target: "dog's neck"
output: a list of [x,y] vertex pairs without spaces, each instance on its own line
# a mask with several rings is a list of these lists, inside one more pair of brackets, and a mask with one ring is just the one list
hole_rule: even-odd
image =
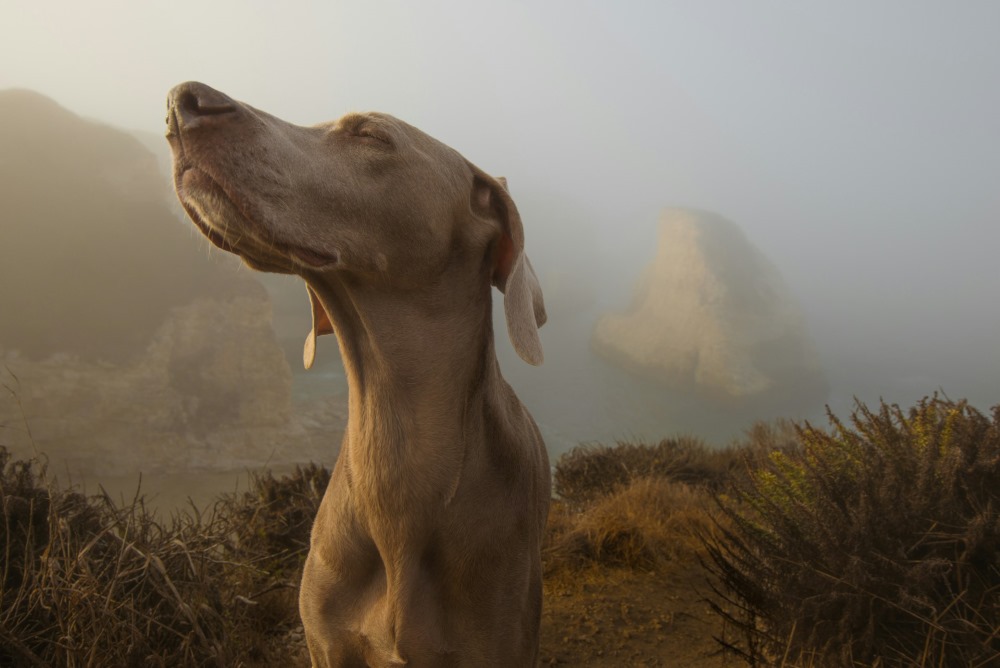
[[[484,404],[497,395],[493,390],[501,379],[494,349],[490,285],[469,281],[465,289],[457,289],[454,282],[400,297],[398,292],[357,284],[335,275],[312,278],[309,283],[333,322],[348,381],[349,417],[341,457],[347,456],[346,465],[356,473],[383,477],[366,482],[387,489],[425,489],[428,493],[452,495],[469,449],[481,441],[481,417]],[[392,479],[403,474],[421,476],[420,486]]]

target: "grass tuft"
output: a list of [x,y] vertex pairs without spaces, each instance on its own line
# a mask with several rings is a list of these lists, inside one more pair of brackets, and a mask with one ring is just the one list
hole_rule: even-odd
[[700,534],[714,530],[712,499],[706,491],[690,485],[660,477],[648,477],[636,480],[629,485],[599,499],[583,510],[574,511],[564,504],[557,504],[552,511],[549,542],[545,552],[548,572],[564,569],[576,569],[591,565],[644,570],[655,570],[669,561],[692,557],[701,550]]
[[554,486],[557,498],[550,513],[549,537],[545,550],[546,572],[551,575],[561,571],[575,572],[588,567],[606,567],[656,571],[672,561],[693,558],[705,549],[699,535],[715,533],[719,514],[712,500],[712,491],[724,488],[732,478],[747,468],[743,452],[737,448],[712,449],[696,438],[683,437],[663,440],[653,445],[622,441],[613,446],[584,445],[567,452],[555,463]]

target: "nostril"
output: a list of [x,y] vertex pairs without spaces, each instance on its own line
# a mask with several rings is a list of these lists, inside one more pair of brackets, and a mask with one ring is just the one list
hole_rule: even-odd
[[213,98],[209,96],[200,96],[193,92],[189,91],[183,91],[177,103],[182,113],[191,116],[204,116],[225,114],[235,110],[235,105],[227,99]]
[[176,87],[171,93],[170,100],[170,106],[180,126],[194,126],[210,117],[216,117],[234,113],[238,110],[238,104],[227,96],[203,84],[195,82],[190,82]]
[[185,90],[181,92],[175,100],[175,107],[183,116],[196,116],[201,115],[199,111],[199,103],[197,95],[190,91]]

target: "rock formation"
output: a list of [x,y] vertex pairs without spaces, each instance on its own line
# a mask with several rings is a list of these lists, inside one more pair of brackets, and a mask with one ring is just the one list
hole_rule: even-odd
[[[53,460],[70,459],[74,471],[182,470],[194,466],[224,469],[269,460],[289,438],[292,373],[272,330],[270,301],[264,288],[231,255],[209,251],[208,243],[177,215],[169,182],[148,150],[127,133],[79,118],[43,96],[27,91],[2,91],[0,99],[0,205],[0,382],[0,443],[25,456],[44,451]],[[336,435],[324,434],[327,452]]]
[[264,299],[264,290],[244,272],[238,273],[236,259],[214,251],[207,262],[209,245],[176,215],[168,178],[158,168],[156,158],[128,133],[82,119],[35,92],[15,90],[0,92],[0,212],[3,223],[0,250],[0,345],[35,360],[60,351],[87,359],[121,363],[139,354],[173,308],[199,297],[229,299],[238,295]]
[[600,354],[634,372],[708,394],[736,398],[801,391],[825,392],[819,362],[800,312],[776,269],[747,239],[735,224],[717,215],[700,211],[673,209],[663,213],[655,258],[640,277],[630,308],[625,313],[603,316],[593,331],[592,346]]
[[73,472],[175,471],[193,467],[212,468],[247,465],[265,460],[274,452],[275,429],[287,426],[290,414],[291,373],[270,327],[270,305],[264,300],[242,297],[227,301],[203,298],[175,309],[154,334],[145,351],[130,362],[119,364],[89,360],[67,353],[53,354],[42,360],[31,360],[15,351],[0,351],[4,369],[0,376],[10,392],[0,398],[0,423],[4,428],[1,443],[27,455],[38,449],[53,459],[69,461]]

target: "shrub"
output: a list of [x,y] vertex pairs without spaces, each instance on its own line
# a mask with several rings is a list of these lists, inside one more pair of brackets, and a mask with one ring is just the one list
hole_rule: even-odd
[[749,469],[757,468],[776,451],[794,451],[800,449],[799,429],[794,422],[783,419],[777,419],[772,421],[756,421],[746,430],[743,438],[735,441],[731,447],[741,455],[743,460],[749,464]]
[[572,507],[579,509],[599,498],[615,492],[642,478],[660,477],[688,484],[716,489],[724,485],[734,468],[741,466],[741,460],[734,449],[711,449],[697,438],[682,437],[673,439],[665,439],[654,445],[619,441],[615,446],[581,445],[562,455],[554,467],[554,491],[557,497]]
[[784,655],[783,665],[836,666],[988,666],[1000,662],[1000,407],[994,408],[991,420],[963,402],[954,402],[933,396],[906,412],[883,403],[876,412],[859,403],[848,427],[831,414],[829,432],[805,425],[797,430],[801,447],[776,450],[720,508],[731,524],[706,541],[709,568],[717,577],[724,602],[713,607],[727,621],[730,634],[722,643],[755,666]]

